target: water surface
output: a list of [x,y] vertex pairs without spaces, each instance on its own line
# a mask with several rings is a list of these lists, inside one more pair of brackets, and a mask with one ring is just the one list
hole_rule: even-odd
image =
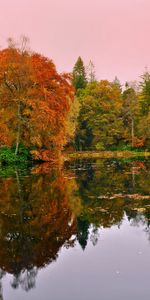
[[79,161],[71,163],[63,168],[57,167],[53,168],[46,164],[29,168],[0,168],[0,175],[0,299],[7,300],[45,299],[60,300],[120,300],[133,299],[148,300],[150,296],[150,173],[150,161],[146,160],[103,160]]

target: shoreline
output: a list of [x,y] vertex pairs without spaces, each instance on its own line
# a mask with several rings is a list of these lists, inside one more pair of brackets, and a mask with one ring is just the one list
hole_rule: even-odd
[[145,151],[141,152],[131,151],[81,151],[83,152],[79,151],[78,152],[68,153],[63,153],[64,159],[64,161],[68,161],[78,159],[92,159],[99,158],[120,158],[145,157],[145,158],[150,157],[150,152]]

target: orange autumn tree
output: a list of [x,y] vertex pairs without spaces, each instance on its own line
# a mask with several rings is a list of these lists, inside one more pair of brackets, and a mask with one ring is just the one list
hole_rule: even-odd
[[74,93],[71,85],[69,76],[65,74],[61,75],[57,73],[55,66],[51,60],[39,54],[27,50],[26,43],[24,39],[22,47],[18,48],[12,43],[10,43],[9,47],[0,51],[0,111],[1,115],[0,120],[0,146],[4,145],[8,146],[15,145],[15,154],[18,155],[19,145],[22,144],[31,150],[32,155],[37,159],[50,160],[52,157],[60,152],[65,142],[66,119],[69,112]]

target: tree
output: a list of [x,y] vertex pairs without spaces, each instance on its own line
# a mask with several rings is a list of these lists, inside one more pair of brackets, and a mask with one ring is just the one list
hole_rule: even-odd
[[88,82],[90,83],[96,81],[96,77],[95,73],[96,75],[95,68],[95,67],[92,61],[90,59],[90,61],[87,68],[87,74]]
[[73,100],[74,94],[73,89],[70,83],[70,79],[68,75],[59,75],[56,70],[53,62],[35,53],[32,57],[32,62],[36,84],[36,88],[32,90],[31,95],[32,98],[35,99],[34,106],[31,112],[31,125],[32,131],[30,134],[30,140],[34,146],[35,145],[41,149],[47,149],[56,152],[62,150],[63,146],[66,142],[66,119],[70,110],[71,103]]
[[32,175],[27,171],[28,176],[21,177],[20,169],[13,168],[16,178],[11,177],[6,175],[5,179],[1,177],[0,182],[0,229],[1,227],[0,241],[1,245],[0,250],[0,280],[5,271],[13,275],[12,282],[12,287],[16,288],[21,287],[27,291],[34,287],[36,276],[39,270],[56,260],[59,254],[61,247],[69,247],[74,245],[74,239],[71,237],[76,234],[76,221],[69,204],[69,197],[68,188],[70,181],[60,168],[50,168],[48,163],[35,166],[32,170]]
[[121,85],[120,81],[116,75],[114,81],[113,79],[113,84],[117,85],[121,90]]
[[33,53],[27,50],[23,43],[23,48],[16,48],[12,42],[10,47],[0,51],[0,105],[1,117],[0,121],[2,125],[0,132],[0,135],[4,135],[2,140],[5,145],[15,144],[15,154],[18,154],[19,145],[22,144],[31,149],[36,159],[40,159],[49,160],[51,156],[51,152],[59,153],[66,141],[65,132],[66,120],[74,94],[73,89],[70,82],[70,78],[67,74],[59,75],[56,70],[54,63],[49,59],[36,53]]
[[122,95],[123,101],[122,111],[122,115],[124,127],[124,137],[126,141],[131,142],[132,147],[136,146],[137,140],[137,136],[135,136],[135,132],[137,132],[137,127],[139,112],[139,104],[137,95],[134,89],[126,84],[126,88]]
[[[15,150],[16,155],[18,154],[18,150],[20,142],[22,126],[24,122],[23,114],[23,110],[25,105],[26,99],[25,99],[28,92],[31,87],[31,80],[29,80],[31,73],[31,68],[29,60],[29,53],[22,49],[16,49],[13,44],[12,40],[9,40],[9,48],[5,49],[0,52],[0,94],[2,117],[2,123],[8,126],[9,138],[10,140],[10,136],[13,142],[15,140],[16,147]],[[6,115],[8,117],[5,119]]]
[[150,109],[150,75],[147,70],[141,77],[142,78],[142,82],[140,83],[141,87],[141,92],[139,97],[141,105],[141,111],[143,115],[147,115],[149,113]]
[[80,149],[92,149],[103,150],[110,146],[114,144],[117,145],[122,138],[122,128],[121,109],[122,105],[121,94],[120,88],[116,85],[110,82],[104,80],[99,82],[95,82],[88,84],[85,90],[81,93],[80,98],[81,108],[79,118],[79,128],[77,134],[78,145],[80,143]]
[[90,223],[86,220],[82,219],[84,218],[78,217],[77,220],[77,239],[79,243],[80,244],[82,249],[85,250],[85,249],[87,245],[89,234],[89,229]]
[[75,101],[72,102],[69,113],[68,114],[66,121],[66,136],[67,142],[65,146],[66,148],[69,147],[73,147],[74,149],[75,143],[74,139],[75,137],[76,132],[78,125],[78,119],[80,108],[80,104],[78,99],[76,96]]
[[144,140],[145,144],[145,146],[149,148],[150,146],[150,75],[148,71],[146,69],[146,72],[141,76],[142,80],[142,81],[140,84],[140,91],[138,97],[140,108],[140,118],[138,126],[138,130],[140,135]]
[[86,74],[84,65],[83,61],[80,56],[79,56],[76,63],[75,64],[74,69],[73,67],[72,79],[72,83],[76,91],[80,89],[84,89],[87,83]]

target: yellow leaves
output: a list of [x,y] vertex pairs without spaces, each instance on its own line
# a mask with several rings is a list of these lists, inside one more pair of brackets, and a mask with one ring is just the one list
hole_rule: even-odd
[[75,99],[75,100],[72,104],[71,102],[70,112],[69,112],[65,122],[66,124],[66,131],[67,141],[68,141],[74,137],[76,128],[77,127],[78,117],[80,109],[80,104],[78,100],[79,99]]
[[42,146],[41,137],[39,135],[35,136],[37,135],[33,136],[32,136],[30,140],[31,144],[35,145],[36,146],[41,147]]
[[23,116],[30,117],[32,113],[31,110],[32,109],[26,108],[23,112]]
[[37,150],[33,150],[31,151],[30,152],[32,156],[33,156],[34,160],[40,160],[41,157],[39,152]]

